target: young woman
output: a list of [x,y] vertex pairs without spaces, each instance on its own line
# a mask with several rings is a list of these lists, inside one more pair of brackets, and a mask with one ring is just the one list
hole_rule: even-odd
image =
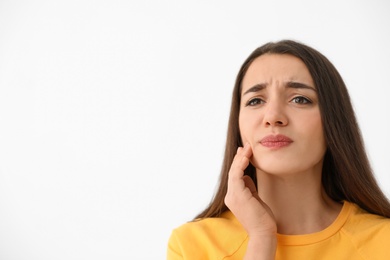
[[191,222],[183,225],[172,232],[168,247],[168,259],[390,259],[390,203],[378,186],[373,176],[366,154],[360,132],[346,87],[340,75],[327,58],[309,46],[289,40],[273,43],[268,43],[255,50],[246,60],[239,71],[233,93],[225,153],[218,190],[210,205]]

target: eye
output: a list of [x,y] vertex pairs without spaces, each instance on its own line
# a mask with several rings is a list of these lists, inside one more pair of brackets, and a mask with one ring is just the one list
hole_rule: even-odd
[[290,101],[297,104],[311,104],[312,102],[312,101],[305,97],[301,96],[296,96],[298,97],[295,97]]
[[263,100],[259,98],[252,98],[254,99],[250,99],[246,104],[246,106],[253,106],[258,105],[264,103],[264,100]]

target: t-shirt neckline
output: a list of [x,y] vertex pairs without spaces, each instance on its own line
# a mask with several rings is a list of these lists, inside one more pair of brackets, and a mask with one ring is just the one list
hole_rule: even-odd
[[296,245],[304,245],[316,243],[320,241],[324,240],[332,236],[340,230],[344,225],[350,215],[351,211],[353,208],[353,204],[347,201],[344,201],[343,206],[339,214],[332,224],[326,228],[318,232],[313,233],[309,234],[299,235],[289,235],[277,234],[278,244],[287,246]]

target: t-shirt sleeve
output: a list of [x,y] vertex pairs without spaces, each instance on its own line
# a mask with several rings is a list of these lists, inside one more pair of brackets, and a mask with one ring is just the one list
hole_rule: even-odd
[[173,230],[170,237],[168,241],[167,256],[167,260],[182,260],[184,259],[182,255],[180,247],[180,243],[179,241],[176,233],[175,230]]

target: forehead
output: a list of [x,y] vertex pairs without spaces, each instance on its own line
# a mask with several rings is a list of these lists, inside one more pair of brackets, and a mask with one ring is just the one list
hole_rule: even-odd
[[243,90],[244,90],[256,84],[272,84],[277,83],[282,84],[285,82],[293,81],[297,81],[315,87],[313,80],[308,69],[301,59],[289,54],[264,54],[254,60],[249,67],[244,77],[242,82],[242,86]]

